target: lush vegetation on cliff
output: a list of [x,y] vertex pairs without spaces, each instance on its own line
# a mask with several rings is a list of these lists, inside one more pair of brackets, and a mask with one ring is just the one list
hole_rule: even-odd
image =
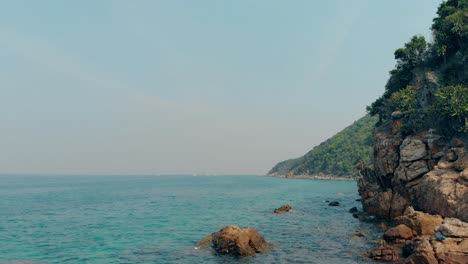
[[372,130],[375,125],[377,118],[367,115],[344,129],[329,139],[314,148],[302,157],[288,160],[278,163],[268,174],[285,175],[289,173],[296,175],[317,175],[321,174],[345,177],[350,177],[356,173],[355,165],[361,160],[369,163],[372,152]]
[[468,133],[468,0],[448,0],[440,5],[437,12],[438,16],[433,21],[432,28],[434,42],[427,42],[423,36],[415,36],[401,48],[397,49],[394,54],[397,63],[394,69],[390,72],[390,77],[386,85],[384,94],[367,108],[368,112],[372,115],[378,115],[381,122],[393,119],[399,119],[404,122],[400,130],[403,134],[409,134],[424,130],[431,129],[443,134]]

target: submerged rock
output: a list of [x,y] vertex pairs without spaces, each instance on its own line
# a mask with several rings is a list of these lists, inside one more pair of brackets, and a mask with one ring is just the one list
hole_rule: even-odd
[[265,241],[265,240],[254,228],[248,228],[242,229],[234,225],[230,225],[223,228],[219,231],[211,234],[198,242],[196,247],[206,247],[211,246],[217,254],[240,256],[248,256],[264,252],[270,248],[271,244]]
[[337,201],[333,201],[328,204],[330,206],[340,206],[340,203]]
[[357,213],[358,211],[357,207],[353,207],[348,211],[351,213]]
[[284,213],[288,212],[292,210],[292,207],[289,205],[284,205],[276,209],[274,209],[273,213],[278,214]]
[[367,234],[360,230],[356,230],[354,234],[354,236],[361,237],[367,237]]

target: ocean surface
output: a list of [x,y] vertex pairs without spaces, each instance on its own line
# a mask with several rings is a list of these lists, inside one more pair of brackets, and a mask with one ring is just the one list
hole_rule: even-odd
[[[364,223],[352,217],[348,210],[355,206],[360,208],[360,203],[355,201],[358,197],[356,183],[347,181],[328,181],[294,180],[249,176],[47,176],[0,176],[0,263],[210,263],[371,263],[359,256],[368,250],[383,233],[379,223]],[[256,228],[275,247],[266,253],[250,257],[240,258],[213,255],[209,250],[196,249],[194,245],[197,241],[227,225]],[[291,204],[294,212],[279,215],[271,214],[272,210],[284,204]],[[368,238],[352,237],[356,229],[369,234]],[[327,201],[338,200],[342,205],[338,207],[329,207]]]

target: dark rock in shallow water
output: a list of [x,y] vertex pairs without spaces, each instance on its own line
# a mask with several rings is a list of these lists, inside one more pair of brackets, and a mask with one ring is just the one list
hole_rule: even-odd
[[333,201],[328,204],[330,206],[340,206],[340,203],[337,201]]
[[353,207],[348,211],[351,213],[357,213],[358,211],[357,207]]
[[358,237],[367,237],[367,233],[366,235],[363,231],[359,230],[356,230],[354,235]]
[[265,241],[265,240],[254,228],[248,228],[242,229],[236,226],[231,225],[223,228],[219,231],[211,234],[197,243],[197,247],[204,247],[211,246],[217,254],[240,256],[248,256],[264,252],[270,248],[271,244]]
[[292,207],[289,205],[285,205],[281,206],[281,207],[274,210],[273,213],[278,214],[284,213],[288,212],[292,210]]

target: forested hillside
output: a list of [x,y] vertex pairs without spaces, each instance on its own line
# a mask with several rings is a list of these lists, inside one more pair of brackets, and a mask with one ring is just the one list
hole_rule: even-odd
[[304,156],[294,159],[287,160],[279,163],[268,173],[271,175],[285,175],[290,173],[294,175],[317,175],[321,174],[342,177],[350,177],[356,173],[355,165],[361,160],[369,163],[372,152],[372,130],[375,125],[377,118],[367,115],[355,122],[350,126],[345,128],[334,136],[315,147]]

